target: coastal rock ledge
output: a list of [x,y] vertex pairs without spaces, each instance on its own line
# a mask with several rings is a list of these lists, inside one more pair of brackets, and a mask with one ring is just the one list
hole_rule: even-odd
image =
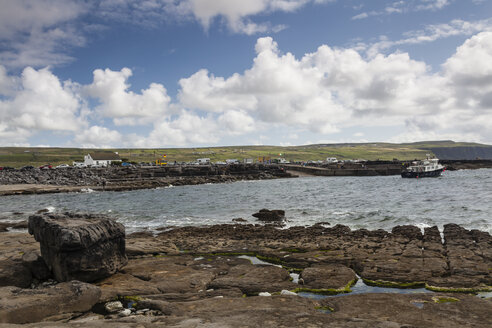
[[125,229],[123,225],[108,217],[97,215],[71,214],[48,214],[29,216],[28,229],[29,233],[40,243],[41,255],[56,280],[60,282],[75,280],[90,282],[110,276],[126,265],[128,261],[125,252]]

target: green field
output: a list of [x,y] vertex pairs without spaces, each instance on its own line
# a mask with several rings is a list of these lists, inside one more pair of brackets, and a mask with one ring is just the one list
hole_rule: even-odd
[[212,162],[221,161],[228,159],[237,159],[241,161],[246,158],[257,160],[264,157],[272,159],[281,157],[291,161],[324,160],[328,157],[335,157],[339,159],[391,160],[395,158],[402,160],[409,160],[423,157],[432,152],[428,150],[433,147],[488,146],[474,143],[457,143],[450,141],[438,141],[436,142],[424,142],[405,144],[377,143],[351,144],[324,144],[286,147],[274,146],[242,146],[220,147],[188,148],[144,149],[90,149],[68,148],[34,148],[12,147],[0,147],[0,166],[21,167],[27,165],[39,166],[48,163],[54,165],[65,163],[70,164],[74,161],[83,161],[83,156],[90,152],[96,151],[109,151],[118,152],[122,159],[133,162],[153,162],[165,153],[167,162],[187,162],[194,161],[199,158],[210,158]]

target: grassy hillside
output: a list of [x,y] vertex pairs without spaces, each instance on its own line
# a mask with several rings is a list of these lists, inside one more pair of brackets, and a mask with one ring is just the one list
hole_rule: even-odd
[[[194,161],[198,158],[209,158],[213,161],[223,161],[234,158],[240,160],[248,157],[256,160],[260,157],[268,157],[272,159],[282,157],[291,161],[323,160],[330,156],[342,159],[390,160],[394,158],[405,160],[425,157],[427,153],[432,153],[429,149],[440,147],[492,147],[487,145],[468,143],[455,143],[451,141],[438,141],[436,142],[425,142],[402,144],[380,143],[350,144],[324,144],[286,147],[274,146],[243,146],[221,147],[186,148],[152,149],[106,149],[97,151],[117,151],[123,159],[136,162],[151,162],[165,154],[168,162],[185,162]],[[97,149],[59,148],[40,148],[0,147],[0,166],[20,167],[26,165],[37,166],[48,163],[55,165],[66,163],[70,164],[74,161],[82,161],[84,155]]]

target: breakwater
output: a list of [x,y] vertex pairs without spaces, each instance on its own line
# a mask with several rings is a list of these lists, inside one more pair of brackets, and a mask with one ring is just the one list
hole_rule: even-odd
[[[142,189],[173,186],[231,182],[243,180],[257,180],[292,177],[290,173],[285,172],[284,168],[277,165],[249,164],[235,164],[233,165],[197,165],[141,166],[121,167],[115,166],[100,168],[71,168],[42,170],[44,169],[8,170],[0,171],[0,186],[4,185],[0,190],[0,195],[67,192],[68,191],[78,191],[89,188],[93,190],[109,190],[116,191]],[[13,184],[17,188],[12,188]]]

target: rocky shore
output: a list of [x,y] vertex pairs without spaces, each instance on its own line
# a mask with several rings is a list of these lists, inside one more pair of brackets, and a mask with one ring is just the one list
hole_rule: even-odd
[[[34,234],[6,232],[0,233],[0,287],[0,328],[24,324],[30,327],[299,327],[490,327],[492,323],[492,299],[476,297],[475,292],[492,292],[492,238],[488,233],[447,224],[442,232],[436,227],[426,228],[423,232],[415,226],[397,226],[390,232],[379,230],[351,230],[346,226],[323,223],[308,227],[277,228],[271,224],[229,224],[204,227],[163,228],[159,231],[134,233],[125,237],[123,254],[121,250],[121,228],[104,217],[91,215],[45,214],[30,216],[29,231]],[[65,268],[86,268],[75,280],[59,281],[67,275],[54,274],[54,262]],[[282,211],[270,211],[271,217],[263,210],[258,218],[281,219]],[[105,256],[105,261],[94,260],[99,266],[112,270],[93,270],[90,257]],[[368,293],[369,286],[390,287],[394,294],[378,288]],[[397,293],[410,290],[414,293]]]
[[31,194],[70,192],[77,192],[89,189],[96,190],[121,191],[173,186],[231,182],[243,180],[256,180],[295,177],[277,165],[247,164],[235,164],[226,166],[208,165],[180,166],[144,167],[120,167],[116,166],[104,168],[71,168],[42,170],[44,169],[12,170],[6,170],[0,171],[0,195]]

